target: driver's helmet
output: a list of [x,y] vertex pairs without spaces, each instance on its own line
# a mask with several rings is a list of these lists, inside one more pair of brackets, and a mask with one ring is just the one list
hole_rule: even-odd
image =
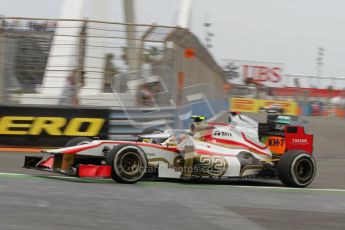
[[191,132],[194,133],[198,131],[198,129],[206,118],[205,116],[193,115],[190,117],[194,120],[193,121],[190,127]]

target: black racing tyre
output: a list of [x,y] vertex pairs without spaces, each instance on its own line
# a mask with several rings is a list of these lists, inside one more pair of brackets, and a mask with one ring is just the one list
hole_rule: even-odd
[[65,147],[70,147],[80,145],[87,144],[93,141],[92,140],[92,139],[85,137],[78,137],[74,138],[68,141],[65,145]]
[[304,151],[298,150],[290,150],[283,154],[278,163],[277,168],[279,178],[284,185],[291,187],[305,187],[309,185],[314,179],[316,174],[316,164],[314,158],[310,155]]
[[106,159],[106,164],[111,166],[112,170],[111,176],[113,180],[119,183],[133,184],[142,179],[146,172],[148,164],[147,158],[142,150],[136,146],[132,145],[128,145],[124,144],[125,145],[120,145],[116,146],[107,154]]

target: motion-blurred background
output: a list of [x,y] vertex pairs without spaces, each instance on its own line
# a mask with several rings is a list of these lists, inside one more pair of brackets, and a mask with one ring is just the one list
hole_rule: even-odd
[[[9,117],[1,120],[1,135],[29,135],[26,140],[32,143],[35,135],[50,136],[51,129],[42,126],[55,122],[50,120],[38,123],[37,119],[57,114],[67,121],[57,128],[65,130],[74,115],[78,117],[93,117],[86,109],[107,110],[107,127],[102,129],[105,138],[130,139],[147,126],[184,127],[189,113],[202,112],[206,105],[211,108],[203,112],[210,116],[224,110],[244,112],[266,112],[273,110],[292,115],[345,117],[345,84],[343,58],[345,32],[340,29],[344,20],[342,9],[345,4],[341,0],[331,2],[306,0],[300,1],[247,0],[243,1],[227,0],[222,1],[190,0],[173,1],[151,0],[100,0],[47,0],[1,0],[0,20],[0,91],[1,115]],[[86,120],[72,135],[61,130],[61,135],[70,136],[86,134],[90,125]],[[215,88],[201,95],[186,88],[201,84]],[[33,132],[36,126],[41,128],[41,132]],[[100,131],[92,134],[103,136]],[[177,107],[185,107],[176,113]],[[58,112],[66,109],[74,112]],[[30,118],[17,118],[26,115]],[[182,121],[181,125],[176,120]]]
[[[345,0],[97,0],[0,0],[0,229],[163,229],[259,229],[344,229],[345,161],[344,153],[345,117],[345,29]],[[60,176],[47,172],[22,168],[25,156],[40,152],[42,148],[62,147],[73,137],[83,136],[93,138],[123,140],[137,140],[137,135],[147,128],[187,128],[190,123],[190,115],[202,115],[208,118],[227,118],[229,111],[242,112],[261,122],[265,122],[267,112],[302,116],[308,123],[307,132],[314,135],[313,152],[318,167],[315,181],[307,188],[300,189],[284,188],[276,181],[219,181],[192,183],[179,183],[143,181],[133,185],[114,184],[108,180],[85,179]]]

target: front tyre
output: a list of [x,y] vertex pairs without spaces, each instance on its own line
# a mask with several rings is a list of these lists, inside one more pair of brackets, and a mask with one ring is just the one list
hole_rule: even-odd
[[[148,128],[144,129],[140,135],[155,134],[159,134],[164,133],[160,130],[155,128]],[[153,138],[152,140],[151,138],[149,143],[160,143],[159,140],[160,139]],[[137,142],[144,142],[144,139],[146,138],[140,137],[137,140]]]
[[158,134],[163,133],[160,129],[154,128],[147,128],[142,131],[141,135],[150,134]]
[[119,183],[133,184],[140,180],[145,175],[148,163],[147,164],[147,159],[142,150],[136,146],[130,145],[118,145],[111,150],[108,154],[106,158],[106,164],[112,166],[112,173],[111,175],[113,180]]
[[306,152],[297,150],[292,150],[286,152],[280,159],[277,166],[279,178],[284,185],[291,187],[306,187],[314,180],[316,172],[316,164],[314,158]]
[[93,141],[92,140],[92,139],[85,137],[76,137],[72,139],[67,142],[64,147],[69,147],[81,145],[87,144]]

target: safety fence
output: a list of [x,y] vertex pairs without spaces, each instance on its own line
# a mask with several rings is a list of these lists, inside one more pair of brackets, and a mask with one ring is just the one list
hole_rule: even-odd
[[298,74],[286,74],[284,77],[284,86],[288,86],[292,87],[292,86],[300,88],[322,89],[326,90],[330,89],[339,90],[344,90],[345,88],[345,78],[343,77],[318,76],[304,75]]
[[[0,21],[0,104],[18,104],[90,106],[105,106],[114,107],[119,106],[112,94],[111,82],[114,77],[126,75],[133,72],[140,73],[144,69],[149,69],[161,65],[168,66],[174,74],[170,77],[175,89],[201,83],[207,83],[212,84],[223,91],[224,84],[226,83],[222,70],[194,34],[183,28],[167,26],[140,24],[130,24],[89,20],[25,18],[2,17]],[[127,92],[123,92],[129,106],[137,106],[136,96],[131,87]],[[154,79],[140,74],[141,80],[145,83],[151,84]]]

